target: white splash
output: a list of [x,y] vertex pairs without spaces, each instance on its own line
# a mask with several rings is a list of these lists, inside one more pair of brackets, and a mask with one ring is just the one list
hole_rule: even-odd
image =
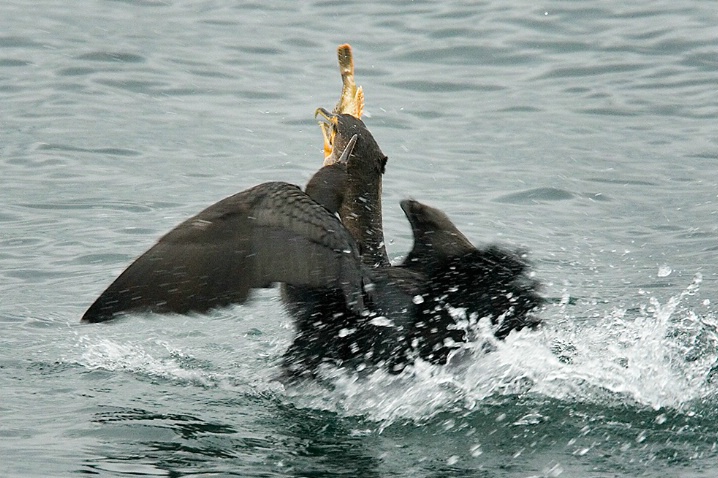
[[702,280],[698,274],[689,286],[677,297],[672,297],[663,305],[654,297],[650,297],[648,306],[641,307],[638,317],[629,317],[625,310],[616,309],[594,323],[577,324],[569,320],[565,321],[560,328],[552,327],[542,335],[552,344],[557,360],[545,361],[544,365],[531,368],[530,360],[523,364],[532,373],[535,384],[532,391],[557,398],[586,401],[613,402],[630,402],[659,409],[665,407],[679,409],[714,392],[710,379],[717,359],[718,327],[715,317],[698,315],[691,309],[677,310],[683,299],[696,293]]
[[[87,368],[93,370],[102,369],[112,371],[125,371],[170,379],[194,382],[205,386],[213,384],[216,380],[212,375],[200,370],[188,370],[180,364],[184,354],[179,350],[162,341],[154,340],[149,348],[147,344],[118,343],[108,339],[91,339],[87,337],[81,337],[79,341],[84,350],[78,362]],[[147,349],[158,347],[169,353],[169,357],[159,358],[154,357]]]
[[[324,375],[331,385],[329,390],[324,382],[285,386],[273,380],[279,373],[277,364],[290,339],[268,340],[263,335],[237,338],[242,342],[241,352],[229,344],[219,355],[214,344],[199,336],[191,346],[187,339],[128,341],[126,331],[114,337],[79,337],[79,363],[89,369],[123,371],[239,393],[270,395],[299,407],[329,410],[343,415],[363,417],[378,422],[381,429],[400,419],[424,421],[442,412],[466,413],[498,397],[528,395],[580,402],[683,410],[700,400],[718,395],[718,336],[718,321],[708,306],[710,302],[697,296],[702,277],[698,274],[689,286],[676,296],[663,300],[641,291],[644,303],[632,309],[614,308],[589,316],[574,317],[568,312],[573,308],[567,291],[561,301],[544,312],[545,325],[541,330],[513,332],[503,341],[496,341],[485,320],[469,324],[476,340],[458,351],[447,366],[437,366],[419,361],[409,370],[395,376],[384,371],[364,372],[361,378],[345,370],[328,369]],[[208,336],[220,336],[233,321],[209,321],[201,327],[217,326]],[[271,333],[276,334],[283,330],[277,326]]]
[[678,409],[690,407],[693,402],[715,394],[717,387],[711,380],[718,367],[718,322],[713,315],[700,315],[681,305],[685,298],[696,294],[702,279],[698,274],[689,286],[676,297],[671,297],[663,305],[656,297],[648,297],[648,302],[637,311],[614,309],[604,313],[603,317],[578,319],[565,315],[567,301],[557,305],[543,330],[514,332],[504,341],[496,341],[481,321],[477,335],[483,339],[470,345],[453,359],[449,366],[435,366],[419,361],[411,371],[395,376],[379,370],[363,378],[341,371],[329,372],[335,388],[333,400],[327,400],[326,391],[302,389],[298,394],[287,392],[303,406],[323,408],[351,415],[362,415],[382,423],[382,428],[398,419],[425,420],[441,412],[459,412],[472,410],[490,397],[529,394],[580,402]]

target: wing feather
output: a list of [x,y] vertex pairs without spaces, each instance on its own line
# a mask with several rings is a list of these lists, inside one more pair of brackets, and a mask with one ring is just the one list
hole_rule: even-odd
[[85,313],[82,320],[86,322],[104,321],[121,312],[140,310],[181,313],[206,311],[212,308],[244,302],[253,288],[264,287],[276,282],[315,287],[328,287],[342,290],[350,307],[361,311],[361,264],[357,246],[337,218],[310,198],[296,186],[286,183],[265,183],[222,200],[182,223],[162,237],[155,245],[137,259],[108,287]]

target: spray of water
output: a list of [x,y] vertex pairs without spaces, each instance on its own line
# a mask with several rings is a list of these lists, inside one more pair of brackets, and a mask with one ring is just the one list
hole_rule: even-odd
[[[209,374],[201,370],[194,370],[184,367],[182,362],[186,355],[180,350],[166,342],[157,340],[142,344],[123,344],[107,339],[97,339],[86,337],[79,337],[79,344],[84,350],[78,362],[90,370],[124,371],[172,380],[178,380],[192,382],[204,386],[216,384],[217,378],[214,374]],[[166,357],[156,358],[151,349],[165,352]]]
[[[487,329],[476,331],[482,339],[470,345],[452,365],[439,367],[420,362],[409,372],[396,376],[379,371],[364,379],[342,371],[334,371],[332,377],[336,386],[333,409],[339,412],[364,415],[387,425],[398,419],[425,420],[441,412],[466,412],[497,396],[533,394],[567,401],[683,410],[698,400],[713,396],[717,390],[713,381],[718,362],[718,322],[712,314],[698,314],[683,302],[697,294],[702,278],[698,274],[684,291],[662,303],[656,297],[646,296],[647,303],[632,311],[613,309],[590,319],[573,316],[568,312],[568,297],[546,313],[546,325],[542,330],[514,332],[504,341],[495,341]],[[327,402],[305,389],[296,394],[310,406],[325,406]]]
[[[698,274],[685,290],[663,302],[644,292],[645,302],[634,309],[613,309],[586,317],[572,313],[568,295],[559,303],[544,311],[545,325],[541,330],[514,332],[505,341],[496,341],[483,321],[474,332],[480,338],[459,352],[446,367],[421,362],[398,376],[379,371],[360,377],[345,370],[324,370],[327,381],[285,387],[270,380],[277,371],[267,372],[266,361],[256,361],[256,366],[237,367],[236,358],[220,364],[210,353],[213,363],[207,367],[192,367],[192,353],[182,350],[183,346],[159,341],[124,344],[105,338],[80,338],[81,364],[90,369],[119,370],[183,381],[206,387],[230,388],[234,391],[275,396],[296,406],[329,410],[346,415],[360,415],[386,426],[399,419],[425,420],[443,412],[465,413],[496,397],[532,394],[561,400],[682,410],[695,401],[713,397],[717,389],[713,379],[718,369],[718,319],[710,312],[698,313],[694,304],[702,279]],[[277,360],[284,347],[275,344],[270,351]]]

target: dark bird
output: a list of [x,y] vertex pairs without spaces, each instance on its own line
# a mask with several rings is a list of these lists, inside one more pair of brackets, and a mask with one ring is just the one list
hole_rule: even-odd
[[346,179],[345,162],[357,139],[350,139],[343,154],[334,165],[321,168],[310,181],[304,193],[295,185],[282,182],[264,183],[219,201],[176,227],[164,236],[151,248],[132,263],[98,298],[83,315],[82,322],[102,322],[121,312],[142,311],[169,313],[203,312],[216,307],[245,302],[252,288],[268,287],[277,282],[314,287],[325,287],[339,291],[348,308],[358,312],[364,309],[362,294],[362,267],[358,249],[353,238],[335,215],[342,201],[341,195]]
[[472,339],[471,329],[482,319],[489,319],[496,337],[504,338],[513,330],[536,327],[540,321],[533,313],[543,302],[538,293],[539,283],[530,276],[528,264],[521,253],[496,246],[478,249],[461,233],[443,212],[412,200],[402,201],[401,205],[412,227],[415,245],[401,265],[391,267],[385,248],[382,224],[382,178],[388,160],[362,121],[350,114],[336,114],[320,108],[316,113],[324,117],[323,132],[330,147],[344,149],[350,137],[359,137],[346,166],[347,179],[339,214],[343,224],[356,240],[364,265],[371,268],[373,295],[365,298],[370,314],[359,315],[343,307],[341,296],[303,287],[287,286],[284,291],[298,331],[297,338],[285,355],[285,369],[301,375],[325,362],[362,369],[371,365],[379,365],[398,372],[418,358],[440,364],[446,362],[450,353]]
[[400,205],[411,225],[414,238],[413,248],[400,266],[419,273],[424,277],[420,293],[413,302],[418,302],[413,329],[409,339],[419,356],[440,363],[445,362],[449,353],[471,339],[472,332],[480,319],[489,319],[495,338],[504,339],[511,331],[537,327],[541,321],[533,313],[544,301],[538,293],[539,283],[530,275],[529,266],[522,251],[511,251],[495,245],[480,249],[473,246],[442,211],[413,200],[403,200]]
[[247,300],[251,289],[282,282],[282,297],[295,324],[296,334],[281,363],[286,378],[313,377],[324,363],[361,371],[381,367],[397,373],[419,358],[438,364],[446,363],[450,353],[471,339],[470,326],[485,317],[494,324],[496,337],[503,338],[512,330],[539,323],[531,314],[541,302],[535,281],[529,277],[526,263],[516,254],[495,247],[482,250],[475,248],[442,212],[411,200],[401,202],[415,236],[415,245],[401,266],[391,266],[387,257],[382,228],[381,187],[387,159],[362,121],[351,116],[318,110],[327,121],[333,153],[309,182],[305,192],[290,183],[265,183],[222,200],[176,227],[133,263],[100,296],[84,315],[83,322],[100,322],[122,312],[147,310],[157,312],[199,312]]
[[358,314],[346,307],[346,303],[336,290],[320,289],[301,285],[285,284],[282,291],[286,306],[295,323],[296,337],[284,356],[283,363],[285,372],[291,376],[314,375],[318,367],[324,363],[360,369],[374,365],[399,369],[403,368],[406,345],[405,340],[413,322],[411,297],[420,290],[415,286],[421,282],[420,274],[390,267],[384,244],[381,202],[382,177],[388,160],[363,122],[348,114],[334,114],[320,108],[317,113],[327,120],[325,134],[332,147],[332,154],[325,161],[325,165],[334,163],[334,150],[345,151],[351,138],[357,137],[356,142],[344,167],[345,177],[338,213],[344,227],[355,240],[367,275],[364,300],[367,311]]

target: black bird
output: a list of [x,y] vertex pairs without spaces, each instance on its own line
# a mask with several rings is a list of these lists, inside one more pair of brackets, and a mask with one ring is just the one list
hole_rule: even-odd
[[[351,139],[357,138],[343,170],[346,174],[338,213],[344,227],[356,241],[365,271],[365,313],[359,313],[346,307],[346,302],[336,290],[291,284],[283,286],[283,298],[290,314],[294,319],[297,336],[285,354],[283,362],[285,372],[292,377],[313,375],[322,363],[361,369],[378,365],[394,370],[401,370],[405,364],[406,339],[413,322],[413,306],[411,298],[418,293],[422,278],[420,274],[410,270],[391,267],[384,244],[381,202],[382,178],[388,160],[363,122],[348,114],[334,114],[321,109],[316,112],[327,120],[327,135],[335,151],[346,150]],[[324,164],[332,164],[334,154]]]
[[[225,199],[176,227],[124,271],[83,315],[83,322],[101,322],[121,312],[144,310],[185,313],[246,301],[252,288],[265,287],[276,281],[283,283],[282,296],[296,327],[296,336],[282,359],[285,378],[314,377],[323,363],[360,370],[381,367],[397,373],[418,358],[444,364],[452,351],[471,339],[468,324],[488,316],[497,325],[496,334],[500,339],[512,330],[538,323],[530,314],[540,303],[536,282],[528,277],[526,265],[517,255],[495,248],[477,250],[440,211],[409,200],[401,203],[415,233],[415,246],[401,266],[391,266],[387,257],[382,228],[381,187],[387,159],[364,124],[353,116],[319,111],[329,122],[333,152],[326,166],[318,171],[303,191],[288,183],[265,183]],[[464,308],[464,318],[456,316],[456,308]]]
[[419,273],[424,277],[420,295],[413,300],[418,303],[414,325],[409,339],[418,356],[439,363],[445,362],[449,353],[471,339],[471,331],[481,319],[489,319],[496,339],[504,339],[511,331],[537,327],[541,320],[532,312],[544,303],[538,292],[539,282],[531,277],[528,264],[522,251],[513,251],[494,245],[479,250],[462,234],[442,211],[412,200],[403,200],[400,205],[411,225],[414,238],[413,248],[400,266]]
[[359,312],[364,309],[362,294],[362,265],[355,241],[335,215],[342,201],[341,194],[346,180],[345,163],[357,138],[350,139],[343,154],[334,165],[321,168],[310,181],[304,193],[297,186],[281,182],[264,183],[219,201],[176,227],[164,236],[151,248],[137,259],[108,287],[83,315],[82,322],[102,322],[121,312],[142,311],[185,313],[206,311],[215,307],[244,302],[253,288],[269,287],[276,282],[337,289],[349,309]]
[[[324,133],[333,150],[344,151],[354,134],[358,137],[350,158],[346,165],[347,179],[342,203],[339,209],[339,215],[346,228],[353,236],[361,249],[363,263],[373,267],[386,266],[390,264],[386,251],[383,233],[382,218],[382,179],[388,159],[381,149],[363,121],[350,114],[331,113],[322,108],[316,110],[315,116],[321,116],[327,121],[321,124]],[[324,165],[332,164],[337,157],[333,153],[325,160]]]
[[385,249],[382,225],[381,190],[387,159],[362,121],[351,115],[330,113],[320,108],[316,112],[327,120],[323,127],[330,146],[342,150],[351,137],[359,137],[346,166],[347,178],[339,214],[343,224],[357,242],[363,263],[371,268],[374,294],[365,298],[370,314],[359,315],[342,307],[342,297],[304,287],[287,286],[284,291],[298,330],[297,338],[285,356],[285,369],[302,374],[324,362],[363,369],[370,365],[382,365],[392,371],[399,371],[419,357],[434,363],[445,363],[450,353],[472,339],[471,328],[482,318],[490,319],[496,338],[504,338],[513,330],[536,327],[540,321],[533,313],[543,302],[538,293],[539,283],[529,275],[529,266],[522,254],[496,246],[478,249],[459,231],[443,212],[412,200],[402,201],[401,205],[412,227],[415,246],[401,265],[391,266]]
[[[351,178],[369,176],[355,169],[367,167],[368,161],[359,161],[368,142],[352,134],[339,137],[341,156],[334,157],[314,175],[303,193],[297,186],[281,182],[264,183],[219,201],[173,229],[130,265],[98,298],[83,315],[82,322],[103,322],[125,312],[142,311],[173,313],[205,312],[214,308],[247,301],[252,289],[268,287],[276,282],[283,283],[283,299],[295,323],[296,335],[283,360],[284,375],[288,378],[313,376],[320,365],[326,362],[341,366],[358,358],[371,364],[387,363],[402,350],[409,317],[401,307],[408,299],[395,286],[396,280],[364,264],[361,252],[375,247],[376,240],[370,239],[361,248],[336,216],[343,204],[346,191],[354,191],[358,183]],[[357,216],[351,223],[355,232],[360,230],[366,218]],[[397,323],[408,321],[397,327],[385,327],[387,314]],[[380,176],[383,170],[368,166]],[[357,148],[360,156],[350,154]],[[412,275],[410,271],[395,275]]]

